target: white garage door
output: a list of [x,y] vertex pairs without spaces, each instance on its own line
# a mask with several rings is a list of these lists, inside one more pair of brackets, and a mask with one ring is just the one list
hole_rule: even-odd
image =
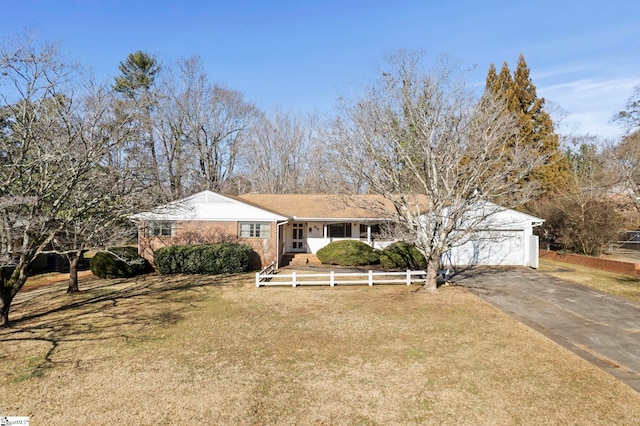
[[524,231],[495,231],[493,232],[481,232],[474,236],[474,238],[461,246],[454,248],[446,254],[443,260],[445,264],[460,265],[524,265],[525,252]]

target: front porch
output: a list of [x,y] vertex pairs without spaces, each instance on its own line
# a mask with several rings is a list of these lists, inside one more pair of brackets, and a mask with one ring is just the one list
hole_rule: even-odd
[[379,239],[382,222],[345,222],[293,221],[283,224],[279,236],[281,252],[283,263],[285,254],[309,253],[314,254],[332,242],[344,240],[359,240],[371,246],[375,249],[382,249],[394,242]]

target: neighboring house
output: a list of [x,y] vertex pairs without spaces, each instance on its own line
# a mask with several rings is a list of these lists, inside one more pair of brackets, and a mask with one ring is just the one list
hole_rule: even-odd
[[[212,240],[225,236],[237,237],[241,242],[252,246],[259,257],[255,262],[264,265],[274,262],[280,266],[285,253],[314,253],[331,242],[345,239],[360,240],[376,248],[383,248],[392,242],[381,238],[379,234],[382,225],[388,222],[389,217],[372,209],[358,206],[387,203],[383,198],[373,195],[344,196],[323,194],[247,194],[236,197],[225,196],[209,191],[204,191],[157,208],[150,212],[136,214],[132,218],[139,224],[139,250],[142,255],[152,260],[154,250],[162,246]],[[532,228],[542,223],[541,219],[506,209],[494,216],[504,219],[502,225],[492,224],[491,229],[483,229],[478,238],[474,238],[450,253],[449,259],[456,262],[526,266],[530,264]]]

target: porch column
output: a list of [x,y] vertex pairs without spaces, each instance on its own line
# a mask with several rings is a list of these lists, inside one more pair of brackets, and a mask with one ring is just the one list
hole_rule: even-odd
[[367,224],[367,242],[370,246],[371,244],[371,224]]
[[328,226],[325,222],[325,224],[323,224],[323,238],[326,239],[328,234]]

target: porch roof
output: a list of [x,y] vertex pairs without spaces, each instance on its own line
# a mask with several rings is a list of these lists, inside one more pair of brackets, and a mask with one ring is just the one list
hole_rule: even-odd
[[379,195],[343,195],[321,194],[267,194],[249,193],[236,197],[242,201],[280,215],[307,220],[335,220],[339,219],[368,220],[382,220],[390,218],[393,210],[393,205],[390,201]]

